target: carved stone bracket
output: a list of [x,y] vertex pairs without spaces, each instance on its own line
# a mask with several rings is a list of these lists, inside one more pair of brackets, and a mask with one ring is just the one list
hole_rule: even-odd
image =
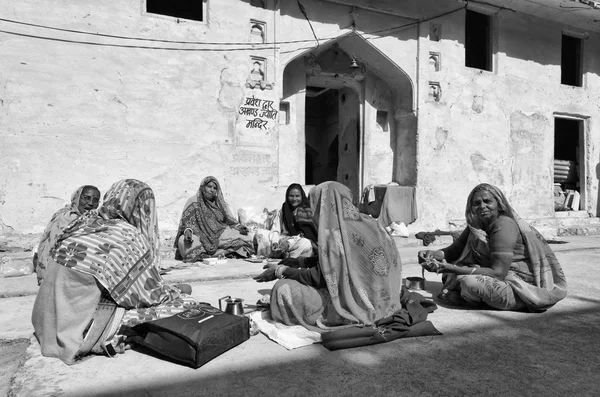
[[258,88],[262,90],[272,90],[275,84],[272,82],[267,82],[263,80],[254,80],[250,78],[249,77],[246,81],[246,87],[253,89]]
[[429,85],[429,99],[436,102],[440,102],[442,97],[442,92],[441,87],[439,82],[431,82],[430,80]]

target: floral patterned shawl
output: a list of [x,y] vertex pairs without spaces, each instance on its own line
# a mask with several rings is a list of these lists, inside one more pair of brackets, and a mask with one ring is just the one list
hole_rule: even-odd
[[[190,201],[184,209],[179,225],[177,234],[175,238],[174,247],[178,249],[178,241],[186,228],[190,228],[194,235],[198,236],[204,249],[208,255],[213,255],[217,250],[219,243],[219,238],[227,226],[234,225],[238,223],[224,199],[221,187],[217,179],[212,176],[207,176],[202,182],[198,190],[196,197],[196,201]],[[215,183],[217,187],[217,194],[216,199],[212,202],[206,199],[203,192],[206,185],[211,182]]]
[[89,188],[98,189],[94,186],[89,185],[85,185],[80,187],[72,194],[70,203],[56,212],[52,217],[45,230],[38,246],[37,253],[34,257],[34,267],[37,274],[38,284],[41,284],[50,261],[53,260],[50,252],[55,245],[59,236],[63,235],[64,229],[81,215],[78,208],[81,195],[83,191]]
[[567,295],[567,285],[564,273],[556,256],[542,235],[519,216],[510,205],[501,190],[490,184],[480,184],[473,189],[467,201],[466,216],[470,231],[468,241],[460,257],[456,262],[460,262],[473,251],[484,257],[487,252],[479,252],[476,248],[483,244],[487,249],[487,236],[481,227],[472,211],[470,204],[475,192],[484,190],[489,192],[498,203],[500,214],[512,218],[517,224],[525,246],[525,253],[528,258],[531,272],[533,277],[533,284],[527,283],[513,272],[509,272],[504,281],[508,283],[519,297],[523,300],[529,309],[533,311],[548,309]]
[[401,271],[401,261],[394,241],[378,224],[376,219],[360,214],[357,208],[352,203],[352,195],[347,187],[337,182],[325,182],[312,189],[310,193],[310,200],[314,215],[314,221],[318,226],[319,265],[326,281],[332,304],[339,315],[352,322],[359,322],[363,324],[370,324],[400,309]]
[[125,179],[114,184],[106,193],[98,214],[88,213],[82,216],[68,228],[60,238],[55,250],[54,259],[59,264],[92,276],[103,286],[118,305],[127,309],[152,306],[173,299],[179,292],[164,284],[159,272],[160,263],[158,231],[154,195],[150,187],[144,183],[134,179]]

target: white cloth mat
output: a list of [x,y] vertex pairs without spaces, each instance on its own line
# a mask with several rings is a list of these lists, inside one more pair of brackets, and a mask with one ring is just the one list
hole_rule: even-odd
[[271,318],[270,311],[258,311],[250,313],[250,317],[256,324],[261,332],[275,342],[289,350],[321,342],[321,335],[319,332],[311,331],[300,325],[289,326],[281,323],[276,322]]

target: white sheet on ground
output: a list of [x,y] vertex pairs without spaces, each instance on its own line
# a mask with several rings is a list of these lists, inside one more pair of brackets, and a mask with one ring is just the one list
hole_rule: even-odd
[[260,331],[272,340],[289,350],[321,342],[321,335],[319,332],[311,331],[300,325],[289,326],[281,323],[276,322],[271,318],[270,311],[257,311],[250,314],[250,318],[256,323]]

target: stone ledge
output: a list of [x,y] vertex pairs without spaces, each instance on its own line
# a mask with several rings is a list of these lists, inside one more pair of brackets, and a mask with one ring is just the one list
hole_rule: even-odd
[[558,211],[556,212],[555,213],[555,218],[589,218],[590,216],[588,212],[586,211]]

